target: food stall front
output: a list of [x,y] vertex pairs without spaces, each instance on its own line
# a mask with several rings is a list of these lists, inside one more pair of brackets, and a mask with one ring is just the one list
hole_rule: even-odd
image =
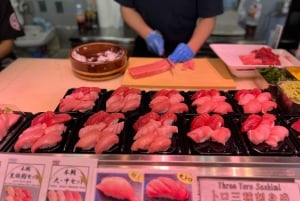
[[[220,201],[239,200],[256,201],[299,200],[300,159],[298,157],[298,150],[289,155],[289,147],[284,147],[282,153],[266,154],[239,151],[232,153],[226,151],[216,152],[197,153],[188,148],[186,152],[184,147],[181,151],[154,153],[125,151],[97,154],[89,152],[63,151],[33,153],[27,152],[16,153],[11,149],[1,152],[0,169],[0,181],[3,181],[1,195],[2,201],[8,193],[9,186],[25,186],[26,181],[32,194],[33,200],[52,200],[54,190],[58,195],[59,189],[75,191],[79,191],[84,200],[116,200],[120,199],[135,200],[150,200],[154,198],[181,200],[216,200]],[[187,94],[203,89],[207,90],[215,89],[224,93],[256,88],[267,90],[269,85],[261,75],[239,78],[231,74],[225,64],[219,59],[194,58],[196,70],[182,70],[182,65],[178,64],[170,71],[143,80],[132,80],[127,70],[122,74],[110,79],[99,81],[93,81],[78,78],[74,73],[69,59],[45,59],[19,58],[7,68],[0,73],[0,99],[1,107],[8,107],[18,112],[37,114],[49,111],[56,111],[61,100],[70,89],[85,87],[98,87],[108,92],[116,90],[121,86],[140,88],[145,94],[164,89],[174,89]],[[131,57],[128,61],[128,68],[154,62],[158,60],[153,58],[137,58]],[[186,115],[180,114],[179,135],[188,124],[182,124],[196,114]],[[226,118],[237,120],[228,124],[233,127],[238,125],[238,120],[244,115],[234,114]],[[37,172],[40,183],[36,183],[28,177]],[[168,191],[153,188],[163,184],[169,184]],[[132,122],[139,118],[135,115],[127,115],[126,120]],[[16,176],[27,170],[28,178],[24,179]],[[35,167],[37,171],[31,174],[27,167]],[[128,126],[124,133],[132,132]],[[124,182],[121,178],[126,178],[130,184]],[[81,177],[80,181],[77,183],[76,176]],[[110,179],[105,184],[104,177]],[[75,184],[66,184],[72,180]],[[81,174],[75,175],[77,169]],[[70,127],[76,127],[76,123]],[[220,145],[214,148],[219,149]],[[9,147],[14,147],[11,143]],[[57,173],[62,169],[62,173]],[[168,182],[164,179],[169,178]],[[70,177],[66,178],[69,173]]]

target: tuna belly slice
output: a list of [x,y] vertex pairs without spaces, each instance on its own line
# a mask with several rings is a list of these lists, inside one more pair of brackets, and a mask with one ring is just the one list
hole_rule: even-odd
[[170,148],[172,142],[171,139],[163,135],[158,135],[158,138],[157,136],[153,142],[152,142],[148,148],[148,153],[152,153],[162,151],[164,151]]
[[150,181],[146,186],[146,192],[148,197],[153,198],[166,198],[174,200],[182,200],[180,201],[188,200],[190,196],[189,192],[184,184],[178,181],[176,181],[171,178],[161,176],[157,178]]
[[96,185],[96,188],[102,192],[107,196],[112,197],[118,199],[126,199],[130,201],[137,201],[140,199],[136,198],[136,197],[134,189],[132,186],[125,178],[116,176],[111,176],[113,177],[105,177],[101,180],[99,184]]
[[156,133],[152,133],[154,134],[144,135],[140,137],[136,140],[135,140],[131,146],[131,151],[146,150],[148,150],[148,148],[153,141],[154,141],[157,134]]
[[49,135],[44,135],[40,138],[32,145],[31,150],[32,153],[36,152],[39,149],[43,149],[52,147],[56,145],[62,140],[62,136],[57,134],[47,134]]
[[213,141],[223,144],[224,146],[230,137],[231,135],[231,133],[230,129],[229,129],[225,127],[220,127],[216,129],[211,136],[211,138]]
[[264,142],[265,140],[269,138],[270,132],[270,126],[262,125],[261,124],[254,129],[248,131],[247,134],[248,138],[253,144],[257,145]]
[[213,134],[213,130],[208,126],[203,126],[198,128],[197,128],[187,133],[187,136],[192,139],[195,143],[201,143],[206,141],[210,139],[211,135]]
[[98,140],[102,134],[102,132],[100,131],[95,130],[91,130],[91,131],[83,136],[84,137],[79,138],[79,139],[75,145],[76,148],[80,148],[84,150],[88,150],[94,148]]
[[40,124],[36,124],[38,125],[32,126],[24,130],[18,138],[14,146],[14,150],[17,152],[18,152],[22,149],[27,149],[31,147],[40,137],[44,135],[45,128],[44,125]]
[[94,148],[95,149],[95,153],[100,154],[105,151],[112,147],[114,145],[118,143],[119,142],[119,138],[118,135],[111,133],[105,133],[99,138]]

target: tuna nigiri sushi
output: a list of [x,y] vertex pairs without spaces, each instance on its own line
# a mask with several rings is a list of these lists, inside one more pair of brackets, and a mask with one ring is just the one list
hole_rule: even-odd
[[138,199],[135,193],[135,191],[133,187],[125,178],[117,176],[113,176],[111,177],[104,177],[96,186],[96,188],[107,196],[122,200],[124,200],[126,199],[130,201],[138,201],[141,199]]

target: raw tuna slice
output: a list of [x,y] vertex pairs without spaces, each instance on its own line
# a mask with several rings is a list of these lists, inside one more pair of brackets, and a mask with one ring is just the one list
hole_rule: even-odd
[[246,132],[255,128],[261,123],[262,119],[262,117],[256,114],[253,114],[249,115],[247,119],[242,123],[241,130],[242,132]]
[[295,131],[300,132],[300,119],[296,120],[291,126],[291,129],[292,127]]
[[170,148],[172,142],[171,139],[163,135],[158,135],[158,137],[152,142],[148,148],[148,153],[153,153],[157,152],[164,151]]
[[207,141],[211,136],[214,131],[208,126],[204,126],[197,128],[187,133],[187,136],[193,140],[193,141],[197,143],[201,143]]
[[190,198],[190,194],[188,190],[184,184],[182,182],[173,180],[172,178],[164,177],[159,177],[157,178],[152,180],[147,184],[146,189],[146,193],[148,197],[153,198],[167,198],[173,200],[177,200],[184,201],[189,199]]
[[231,135],[231,133],[230,129],[229,129],[225,127],[220,127],[215,130],[214,131],[211,136],[212,141],[213,141],[223,144],[224,146],[230,137]]
[[107,134],[103,134],[99,140],[97,142],[94,149],[96,154],[100,154],[107,150],[119,142],[119,138],[116,134],[110,133],[105,133]]
[[102,192],[107,196],[112,197],[117,199],[133,201],[138,201],[140,200],[136,197],[135,192],[133,187],[125,178],[116,176],[111,176],[113,177],[106,177],[101,180],[99,184],[96,185],[96,188]]

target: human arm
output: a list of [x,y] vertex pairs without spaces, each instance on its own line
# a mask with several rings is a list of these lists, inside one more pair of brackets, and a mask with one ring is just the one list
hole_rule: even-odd
[[212,32],[214,28],[216,21],[215,17],[210,17],[208,18],[203,18],[199,20],[190,39],[187,43],[188,44],[179,44],[177,47],[169,57],[173,63],[182,62],[183,62],[190,59],[194,57],[194,56],[203,45]]
[[134,9],[129,7],[121,6],[121,13],[124,20],[128,25],[130,27],[140,36],[144,39],[153,31],[153,29],[147,25],[141,15]]
[[149,50],[161,56],[164,52],[164,42],[163,38],[161,34],[155,30],[154,30],[149,26],[147,24],[139,13],[134,9],[129,7],[122,6],[120,7],[122,16],[124,20],[128,25],[130,27],[141,37],[146,41]]
[[201,48],[212,32],[214,28],[216,21],[215,17],[210,17],[212,18],[204,18],[199,21],[195,29],[191,38],[187,44],[190,47],[194,54],[196,54],[200,48]]
[[0,41],[0,60],[6,56],[10,53],[12,52],[14,45],[13,41],[12,39],[8,39],[6,40]]

